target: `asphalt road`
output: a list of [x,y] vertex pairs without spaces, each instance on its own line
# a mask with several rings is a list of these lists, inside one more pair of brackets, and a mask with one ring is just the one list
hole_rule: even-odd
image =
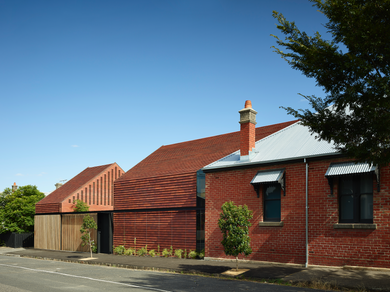
[[298,291],[322,291],[317,290],[241,281],[166,273],[124,269],[120,268],[86,265],[53,261],[4,256],[0,256],[0,291],[22,292],[27,291],[37,291],[41,292],[50,291],[128,291],[137,292],[154,291],[158,292],[173,291],[200,291],[204,292],[233,291],[273,291],[277,292]]

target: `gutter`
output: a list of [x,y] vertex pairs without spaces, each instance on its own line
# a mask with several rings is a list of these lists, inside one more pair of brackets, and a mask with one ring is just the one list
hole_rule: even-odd
[[223,170],[230,169],[247,167],[256,166],[266,165],[279,163],[289,163],[298,162],[302,159],[306,160],[307,159],[317,159],[315,158],[322,159],[332,158],[335,156],[343,157],[346,156],[339,152],[333,152],[335,153],[330,153],[313,155],[297,157],[287,158],[275,159],[266,161],[248,162],[240,162],[238,161],[232,164],[223,165],[219,166],[206,166],[200,169],[205,172],[210,172]]

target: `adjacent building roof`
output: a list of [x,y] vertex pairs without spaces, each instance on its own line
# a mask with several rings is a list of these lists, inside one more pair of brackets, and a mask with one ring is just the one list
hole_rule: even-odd
[[[186,142],[162,146],[131,169],[116,181],[131,180],[148,177],[153,177],[171,175],[175,174],[195,172],[208,164],[225,156],[240,148],[240,131],[235,132]],[[256,128],[256,141],[264,138],[296,122],[297,121],[292,121]]]
[[319,140],[314,135],[310,133],[309,129],[298,121],[288,126],[256,142],[255,147],[250,156],[250,161],[240,161],[240,151],[237,151],[204,167],[204,170],[239,166],[244,165],[268,163],[291,160],[315,157],[319,156],[336,155],[340,154],[334,147],[334,143],[328,143],[327,141]]
[[77,175],[60,187],[51,193],[46,197],[36,204],[41,204],[60,203],[68,197],[72,193],[95,177],[108,168],[114,164],[109,164],[93,167],[89,167]]

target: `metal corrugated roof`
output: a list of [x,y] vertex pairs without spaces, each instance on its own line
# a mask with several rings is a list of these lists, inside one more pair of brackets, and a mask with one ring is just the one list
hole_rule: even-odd
[[346,162],[344,163],[332,163],[329,167],[325,175],[326,176],[337,176],[349,174],[355,174],[368,173],[373,171],[377,168],[373,165],[368,163],[362,163]]
[[274,170],[258,172],[253,179],[252,178],[251,184],[259,183],[278,182],[281,177],[282,177],[284,170],[282,169],[280,170]]
[[320,140],[310,133],[309,129],[301,124],[299,121],[279,131],[256,142],[255,148],[249,161],[240,161],[240,151],[237,151],[215,162],[208,165],[204,168],[205,170],[209,169],[229,167],[242,165],[263,163],[290,160],[301,158],[309,158],[311,157],[340,154],[334,148],[334,144],[326,141]]

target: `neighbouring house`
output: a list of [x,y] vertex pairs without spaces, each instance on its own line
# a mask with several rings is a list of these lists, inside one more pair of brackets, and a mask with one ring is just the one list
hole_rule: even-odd
[[318,140],[298,121],[255,142],[253,134],[255,130],[256,112],[251,108],[251,104],[247,103],[244,109],[240,111],[241,135],[240,149],[202,168],[206,176],[205,213],[205,254],[206,258],[226,258],[221,243],[222,235],[218,226],[218,220],[222,204],[227,201],[232,201],[239,205],[246,204],[253,213],[252,225],[250,231],[252,254],[244,259],[251,260],[311,265],[344,266],[356,266],[390,268],[390,193],[390,166],[381,167],[368,163],[356,163],[351,159],[335,150],[332,143]]
[[[127,172],[114,183],[114,234],[113,241],[115,246],[123,245],[127,248],[136,246],[138,248],[147,245],[149,249],[160,249],[173,247],[175,249],[200,250],[204,249],[205,176],[201,169],[205,166],[235,151],[240,148],[240,132],[225,134],[161,147]],[[260,140],[290,125],[295,122],[287,122],[254,129],[253,139]]]
[[89,214],[94,218],[98,225],[98,232],[93,232],[92,237],[97,244],[98,251],[108,253],[112,252],[112,213],[114,206],[113,183],[124,174],[123,169],[116,163],[109,164],[93,167],[89,167],[64,184],[56,184],[57,189],[36,204],[36,211],[34,229],[34,248],[75,251],[86,251],[86,247],[81,247],[80,230],[84,214],[73,213],[73,209],[76,200],[80,200],[86,203],[89,207]]

